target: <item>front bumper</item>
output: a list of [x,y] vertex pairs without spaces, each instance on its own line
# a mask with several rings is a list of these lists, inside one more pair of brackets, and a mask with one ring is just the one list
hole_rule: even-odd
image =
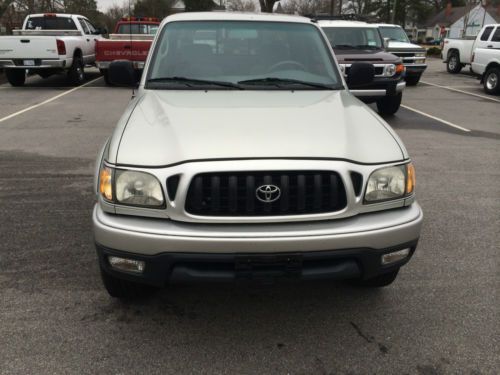
[[378,79],[376,78],[373,83],[365,87],[361,88],[350,89],[350,92],[357,97],[366,98],[372,98],[390,96],[394,96],[404,91],[406,84],[404,80],[400,80],[384,79],[382,78]]
[[[281,257],[290,255],[301,262],[310,261],[320,268],[316,262],[320,261],[332,268],[322,276],[320,271],[312,271],[311,278],[328,277],[352,278],[361,276],[366,278],[386,271],[380,264],[380,254],[404,248],[415,249],[420,233],[423,217],[420,207],[416,202],[408,207],[359,215],[346,219],[316,222],[267,224],[203,224],[183,223],[165,220],[116,215],[105,213],[97,204],[93,210],[93,223],[95,239],[102,266],[106,271],[121,277],[137,279],[157,285],[177,279],[190,278],[184,274],[199,273],[203,270],[210,270],[210,261],[224,263],[227,272],[227,264],[235,264],[236,257],[252,255],[253,257],[275,255]],[[111,270],[104,255],[113,254],[146,261],[146,272],[140,276],[127,274]],[[175,269],[177,264],[187,263],[203,263],[198,270]],[[237,276],[233,268],[221,278],[233,278]],[[301,272],[308,272],[306,268],[302,268]]]
[[406,69],[406,76],[418,76],[422,75],[425,70],[426,70],[427,66],[426,64],[404,64]]
[[[23,59],[17,59],[13,60],[0,60],[0,68],[17,69],[49,69],[60,68],[62,69],[71,66],[71,61],[61,60],[57,60]],[[31,60],[35,62],[35,65],[24,65],[24,61],[28,61],[26,60]]]

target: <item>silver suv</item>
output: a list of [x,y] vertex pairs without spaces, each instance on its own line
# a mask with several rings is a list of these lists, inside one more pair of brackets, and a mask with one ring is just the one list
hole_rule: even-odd
[[[112,296],[126,298],[167,283],[273,279],[279,277],[309,279],[350,279],[361,285],[382,286],[390,284],[415,250],[420,233],[423,213],[415,200],[415,173],[406,149],[394,131],[378,116],[349,92],[327,39],[319,27],[309,19],[289,16],[218,13],[186,13],[172,16],[163,21],[153,45],[137,92],[99,156],[96,168],[96,191],[98,200],[93,213],[94,234],[104,285]],[[119,61],[110,65],[109,78],[116,85],[137,85],[131,62]],[[373,64],[354,63],[346,79],[355,84],[371,83],[374,76]]]

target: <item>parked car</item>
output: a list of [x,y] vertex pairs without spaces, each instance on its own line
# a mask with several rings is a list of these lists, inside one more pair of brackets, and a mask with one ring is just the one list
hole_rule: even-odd
[[138,75],[141,74],[153,39],[158,29],[160,23],[158,18],[148,17],[123,17],[116,25],[113,34],[110,34],[109,39],[104,39],[97,41],[96,48],[96,65],[104,76],[106,83],[109,83],[108,76],[108,71],[109,65],[112,61],[125,59],[133,62]]
[[37,74],[44,78],[60,73],[66,73],[70,83],[77,85],[81,84],[85,79],[84,66],[95,64],[95,43],[102,38],[102,31],[94,26],[86,17],[77,15],[46,13],[47,14],[32,14],[27,16],[21,30],[14,30],[14,36],[0,36],[0,68],[4,68],[8,80],[12,86],[21,86],[25,84],[26,73]]
[[496,95],[500,94],[500,25],[491,25],[485,27],[482,38],[486,39],[487,45],[481,44],[474,49],[471,61],[472,71],[479,76],[484,87],[485,93]]
[[375,72],[375,78],[372,83],[362,86],[355,85],[347,80],[349,87],[353,93],[366,103],[376,103],[379,114],[391,115],[397,112],[401,103],[403,91],[406,85],[404,79],[405,68],[399,57],[384,51],[384,44],[378,30],[377,26],[359,21],[326,20],[321,19],[317,22],[323,30],[330,42],[343,73],[346,79],[353,63],[364,62],[373,65]]
[[[318,25],[305,18],[295,16],[206,12],[177,14],[164,19],[155,39],[136,93],[97,159],[95,190],[98,200],[93,212],[93,227],[103,282],[111,296],[125,298],[144,292],[144,288],[178,282],[202,282],[283,277],[303,279],[351,279],[362,285],[378,287],[390,284],[415,251],[422,222],[422,212],[415,198],[415,172],[403,143],[389,125],[355,97],[348,89],[327,40]],[[117,61],[110,64],[109,77],[113,84],[137,87],[132,61]],[[347,75],[349,82],[370,85],[375,75],[373,65],[353,62]]]
[[472,56],[475,49],[496,48],[495,45],[499,43],[496,39],[499,35],[491,40],[493,30],[499,26],[498,24],[496,25],[488,25],[484,26],[477,36],[476,38],[452,39],[447,37],[444,41],[442,56],[443,56],[443,60],[447,65],[447,72],[454,74],[460,73],[463,67],[472,63]]
[[418,45],[411,43],[406,33],[403,28],[397,25],[387,24],[377,24],[380,33],[383,39],[387,41],[386,51],[400,57],[401,58],[406,69],[405,80],[408,86],[412,86],[417,85],[422,75],[427,68],[426,61],[426,49]]

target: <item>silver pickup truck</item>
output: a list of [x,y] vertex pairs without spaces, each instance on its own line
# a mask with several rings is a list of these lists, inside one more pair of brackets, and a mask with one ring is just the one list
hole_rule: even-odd
[[[154,41],[135,97],[128,106],[97,160],[95,189],[97,200],[93,213],[94,236],[104,285],[112,297],[127,298],[144,292],[150,288],[177,282],[212,282],[284,278],[299,279],[348,279],[360,285],[379,287],[389,285],[414,252],[419,238],[423,215],[415,197],[415,171],[404,145],[387,123],[349,92],[329,43],[317,23],[306,18],[291,16],[219,13],[179,13],[164,20]],[[136,86],[132,62],[118,60],[110,65],[109,78],[115,85]],[[353,63],[346,78],[352,87],[369,84],[375,77],[373,64]]]

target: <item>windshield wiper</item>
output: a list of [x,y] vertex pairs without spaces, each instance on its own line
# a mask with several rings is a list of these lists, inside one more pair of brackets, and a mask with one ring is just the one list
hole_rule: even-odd
[[339,44],[335,45],[332,45],[332,48],[335,49],[351,49],[356,48],[352,45],[348,44]]
[[380,49],[382,48],[378,46],[368,45],[358,45],[354,46],[354,48],[359,49]]
[[147,80],[148,83],[162,83],[166,82],[171,83],[182,83],[188,86],[197,85],[212,85],[231,88],[242,90],[244,89],[240,85],[230,82],[210,80],[206,80],[184,77],[172,76],[174,77],[166,77],[152,78]]
[[291,79],[272,77],[266,77],[264,78],[260,78],[248,80],[239,81],[238,84],[243,85],[249,84],[250,85],[259,85],[259,84],[280,86],[287,85],[300,85],[318,88],[332,90],[340,88],[340,86],[335,86],[320,83]]

